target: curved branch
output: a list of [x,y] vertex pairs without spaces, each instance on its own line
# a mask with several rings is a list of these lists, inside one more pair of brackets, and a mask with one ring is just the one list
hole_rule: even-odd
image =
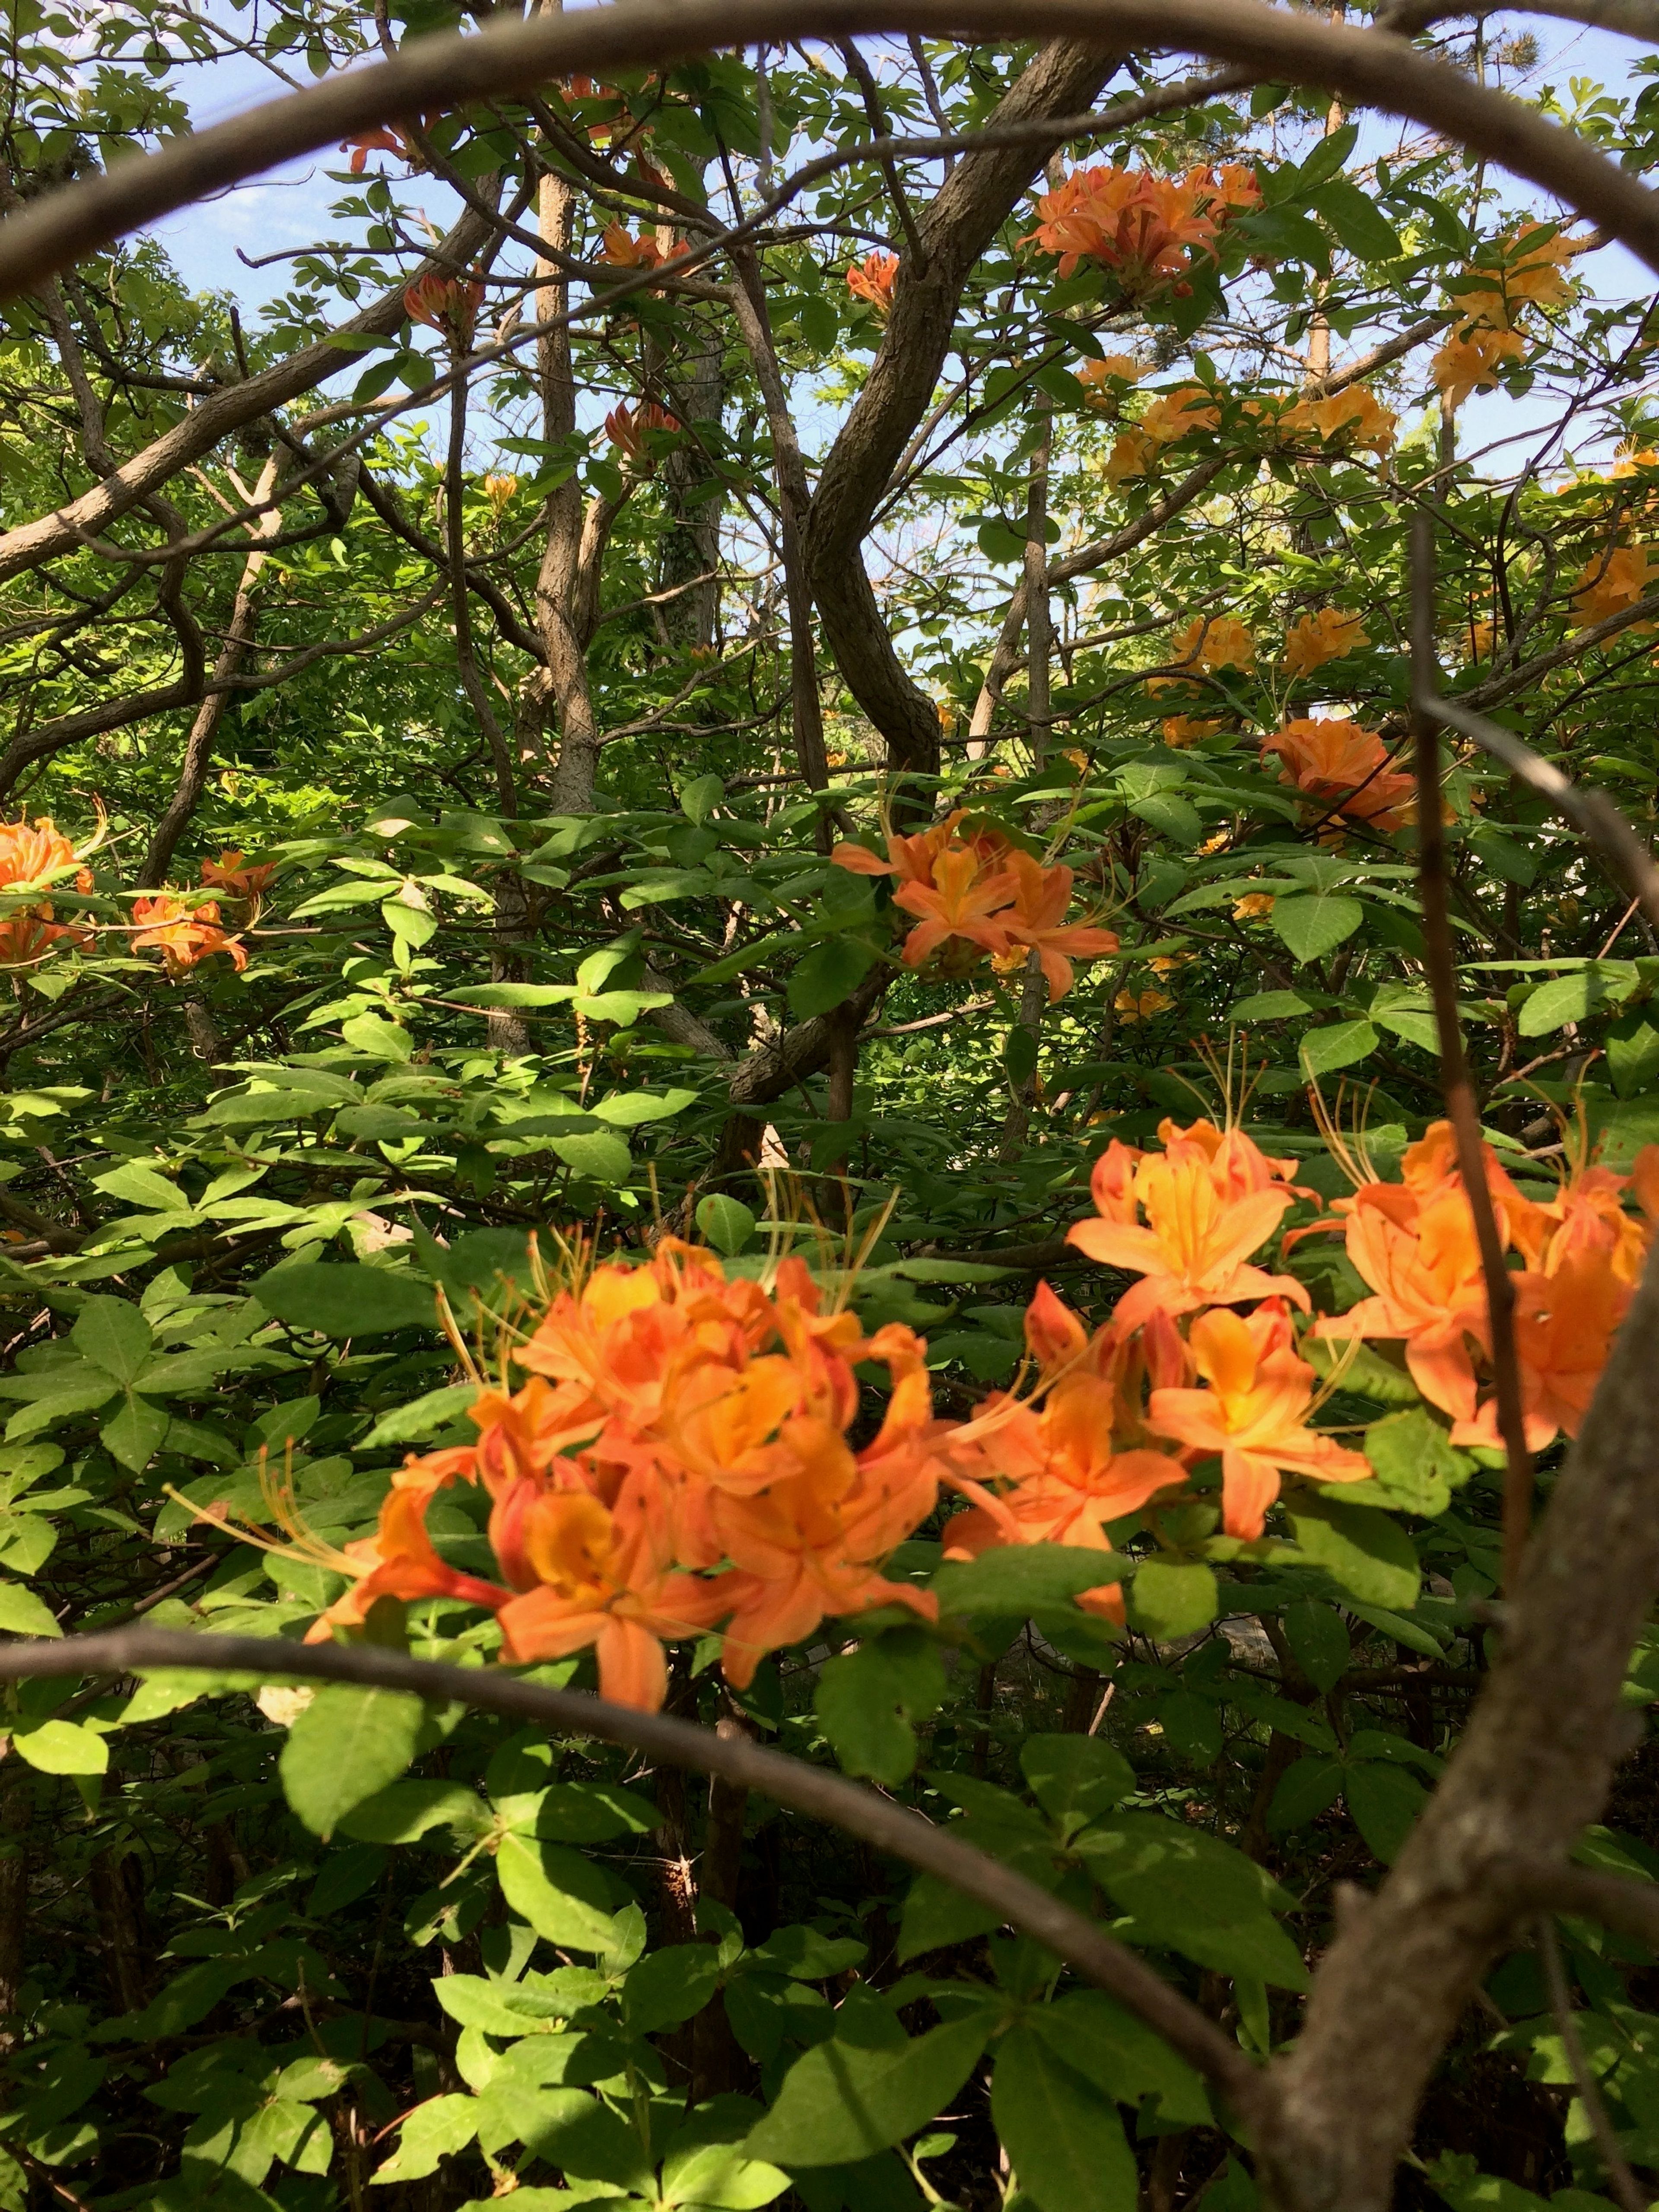
[[[528,82],[610,68],[654,65],[713,49],[792,40],[912,32],[944,38],[1006,39],[1012,30],[1007,0],[627,0],[605,9],[495,21],[477,36],[436,35],[414,41],[394,58],[334,76],[45,197],[0,226],[0,297],[10,298],[118,238],[282,161],[303,157],[392,117],[521,91]],[[1021,0],[1019,34],[1188,50],[1259,70],[1266,77],[1319,86],[1444,133],[1591,216],[1659,271],[1659,198],[1575,135],[1394,36],[1250,0]]]
[[855,1783],[736,1735],[726,1737],[666,1715],[646,1713],[582,1693],[543,1688],[497,1669],[464,1669],[368,1645],[297,1644],[273,1638],[130,1628],[66,1639],[0,1643],[0,1679],[122,1674],[145,1670],[191,1668],[391,1688],[629,1747],[651,1758],[716,1776],[846,1830],[877,1849],[953,1884],[1047,1947],[1146,2021],[1249,2119],[1268,2094],[1266,2075],[1209,2019],[1126,1948],[1034,1883],[911,1811]]

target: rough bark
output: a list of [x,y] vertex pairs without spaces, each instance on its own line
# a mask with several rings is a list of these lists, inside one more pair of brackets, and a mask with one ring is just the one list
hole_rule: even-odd
[[1279,2073],[1278,2118],[1257,2148],[1275,2203],[1294,2212],[1385,2212],[1425,2084],[1466,2005],[1521,1915],[1599,1812],[1632,1725],[1617,1697],[1632,1647],[1659,1585],[1659,1436],[1651,1349],[1659,1324],[1659,1259],[1650,1259],[1593,1402],[1524,1562],[1491,1680],[1446,1773],[1381,1890],[1346,1920],[1316,1979],[1301,2037]]
[[[933,396],[967,278],[1049,149],[1041,147],[969,155],[957,164],[917,226],[926,261],[908,256],[901,264],[886,332],[867,380],[823,464],[806,538],[809,571],[828,642],[849,689],[884,741],[890,766],[900,772],[930,776],[938,771],[939,731],[937,707],[904,670],[875,599],[861,550],[879,500],[911,434]],[[1094,47],[1057,42],[1042,49],[998,106],[994,120],[1001,123],[1073,115],[1088,106],[1116,66],[1117,53]]]

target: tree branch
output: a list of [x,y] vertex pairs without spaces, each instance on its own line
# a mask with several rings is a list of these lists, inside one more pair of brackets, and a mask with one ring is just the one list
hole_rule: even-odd
[[1034,1883],[911,1811],[861,1785],[734,1735],[723,1736],[667,1715],[646,1713],[582,1693],[543,1688],[497,1669],[465,1669],[367,1645],[302,1644],[264,1638],[208,1635],[139,1628],[67,1638],[0,1644],[0,1679],[65,1677],[187,1668],[403,1690],[438,1705],[457,1703],[571,1734],[621,1744],[655,1759],[710,1774],[843,1828],[879,1850],[943,1878],[1047,1947],[1146,2021],[1218,2090],[1247,2121],[1261,2111],[1269,2094],[1265,2075],[1209,2019],[1126,1948]]

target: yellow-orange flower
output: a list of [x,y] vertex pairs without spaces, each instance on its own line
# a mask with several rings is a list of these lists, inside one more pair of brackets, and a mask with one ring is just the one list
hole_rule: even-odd
[[228,934],[220,926],[220,908],[216,902],[203,902],[187,907],[178,896],[167,891],[136,899],[132,907],[133,949],[160,951],[168,974],[178,976],[205,957],[222,952],[228,956],[239,972],[247,966],[247,954],[240,940]]
[[1291,677],[1304,676],[1322,665],[1369,646],[1370,642],[1361,615],[1328,607],[1300,617],[1287,633],[1285,659],[1285,672]]
[[1228,1534],[1248,1541],[1261,1537],[1267,1508],[1279,1495],[1284,1474],[1295,1474],[1322,1483],[1366,1480],[1373,1473],[1368,1459],[1307,1426],[1315,1384],[1314,1370],[1296,1352],[1293,1328],[1282,1298],[1272,1297],[1246,1316],[1222,1310],[1202,1313],[1191,1327],[1190,1348],[1208,1389],[1167,1389],[1153,1390],[1147,1415],[1150,1428],[1194,1451],[1221,1455],[1224,1528]]
[[1412,776],[1389,769],[1388,751],[1380,736],[1345,718],[1295,719],[1262,741],[1263,753],[1277,752],[1282,764],[1281,781],[1303,791],[1326,811],[1337,811],[1383,830],[1394,830],[1408,819],[1415,787]]
[[1101,1264],[1138,1273],[1143,1278],[1118,1300],[1116,1320],[1124,1329],[1136,1327],[1157,1309],[1173,1317],[1207,1306],[1282,1293],[1306,1309],[1308,1294],[1291,1279],[1270,1276],[1248,1262],[1276,1228],[1296,1194],[1285,1182],[1294,1164],[1270,1161],[1241,1130],[1221,1131],[1203,1121],[1182,1132],[1166,1122],[1165,1151],[1133,1158],[1132,1175],[1125,1176],[1133,1156],[1115,1142],[1096,1164],[1091,1186],[1099,1218],[1073,1224],[1066,1240]]
[[878,251],[867,254],[862,263],[852,264],[846,272],[849,294],[870,305],[884,319],[891,310],[894,287],[900,264],[898,255]]
[[1234,919],[1243,921],[1264,919],[1273,912],[1276,895],[1267,892],[1254,892],[1243,895],[1235,904],[1232,910]]
[[1199,719],[1182,714],[1164,718],[1159,727],[1164,744],[1174,749],[1180,750],[1188,748],[1204,738],[1217,733],[1224,726],[1218,720]]
[[1180,672],[1147,678],[1148,689],[1158,691],[1179,684],[1187,675],[1231,666],[1246,672],[1254,666],[1255,648],[1253,636],[1242,623],[1231,617],[1207,617],[1200,616],[1172,634],[1169,651],[1170,665]]
[[[1572,605],[1578,629],[1589,628],[1634,605],[1647,594],[1655,581],[1651,554],[1646,547],[1613,546],[1589,563],[1575,584]],[[1650,622],[1629,625],[1634,631],[1651,630],[1655,624]]]
[[1219,179],[1207,167],[1195,167],[1180,180],[1103,164],[1075,171],[1038,200],[1039,223],[1022,244],[1034,239],[1045,252],[1059,256],[1059,276],[1068,279],[1085,258],[1109,273],[1125,296],[1139,301],[1164,290],[1180,295],[1191,288],[1184,282],[1200,258],[1214,258],[1218,232],[1233,214],[1255,204],[1255,178],[1240,167],[1229,168]]

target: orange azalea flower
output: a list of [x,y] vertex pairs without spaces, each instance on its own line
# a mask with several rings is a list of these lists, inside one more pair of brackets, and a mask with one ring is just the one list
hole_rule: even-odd
[[1112,402],[1111,385],[1117,383],[1133,385],[1146,373],[1146,368],[1127,355],[1113,354],[1098,360],[1086,362],[1073,373],[1083,387],[1085,403],[1092,407],[1104,407]]
[[[1620,1279],[1604,1253],[1585,1252],[1569,1256],[1555,1273],[1546,1275],[1527,1271],[1515,1276],[1514,1328],[1527,1446],[1534,1453],[1546,1449],[1560,1432],[1576,1437],[1616,1334],[1633,1296],[1632,1285]],[[1455,1420],[1450,1434],[1453,1443],[1501,1447],[1495,1396],[1488,1396],[1475,1414]]]
[[1015,899],[1019,880],[1009,868],[985,873],[979,854],[969,848],[952,847],[937,856],[931,885],[912,879],[900,884],[894,902],[922,920],[905,939],[902,957],[906,964],[916,966],[948,938],[959,937],[996,956],[1007,952],[1010,941],[1007,928],[995,917]]
[[482,280],[456,278],[429,272],[404,290],[404,308],[411,319],[439,331],[459,348],[470,344],[486,292]]
[[1091,259],[1110,274],[1127,297],[1139,300],[1161,289],[1186,292],[1182,280],[1200,256],[1214,258],[1217,231],[1239,202],[1224,198],[1224,190],[1238,190],[1237,180],[1223,189],[1207,169],[1197,168],[1179,180],[1105,165],[1074,171],[1058,187],[1038,198],[1039,224],[1022,243],[1035,240],[1046,252],[1058,256],[1060,279],[1071,277],[1082,259]]
[[605,427],[611,442],[630,461],[637,462],[648,458],[644,439],[647,431],[676,432],[681,428],[677,419],[658,404],[644,403],[632,409],[623,402],[605,417]]
[[1125,1025],[1132,1026],[1152,1018],[1170,1007],[1175,1002],[1168,994],[1156,988],[1150,988],[1139,993],[1127,988],[1116,994],[1113,1001],[1114,1010]]
[[1141,416],[1138,426],[1143,434],[1160,446],[1172,443],[1196,431],[1212,431],[1219,426],[1220,410],[1207,390],[1200,384],[1187,384],[1154,398]]
[[665,1697],[668,1679],[663,1642],[700,1633],[713,1626],[731,1605],[724,1577],[711,1583],[671,1569],[653,1552],[649,1531],[641,1527],[629,1540],[620,1537],[613,1515],[598,1498],[579,1492],[550,1492],[537,1497],[524,1517],[522,1550],[534,1583],[499,1607],[506,1655],[516,1664],[559,1658],[592,1646],[596,1650],[601,1696],[638,1709],[658,1711]]
[[1143,1226],[1126,1207],[1121,1157],[1110,1151],[1096,1167],[1091,1185],[1100,1218],[1073,1224],[1066,1240],[1102,1265],[1122,1268],[1143,1277],[1118,1302],[1115,1316],[1121,1328],[1133,1328],[1156,1310],[1173,1317],[1204,1307],[1282,1293],[1306,1310],[1308,1294],[1293,1279],[1271,1276],[1246,1262],[1275,1230],[1294,1196],[1279,1176],[1283,1164],[1273,1163],[1239,1130],[1222,1133],[1206,1122],[1182,1133],[1166,1122],[1166,1150],[1139,1158],[1128,1195],[1146,1220]]
[[[826,1612],[858,1612],[896,1595],[878,1573],[878,1560],[929,1515],[938,1499],[940,1424],[933,1418],[924,1346],[909,1328],[890,1324],[867,1339],[853,1312],[821,1310],[817,1286],[799,1260],[784,1261],[770,1292],[745,1278],[729,1281],[713,1255],[665,1239],[647,1267],[608,1264],[559,1291],[513,1357],[532,1377],[519,1392],[483,1391],[472,1410],[477,1443],[411,1462],[399,1480],[434,1490],[456,1478],[482,1483],[491,1494],[490,1541],[512,1595],[501,1616],[509,1650],[521,1660],[595,1648],[606,1693],[632,1703],[659,1704],[665,1678],[660,1645],[736,1613],[725,1660],[730,1679],[746,1682],[763,1650],[815,1627]],[[883,1363],[892,1380],[886,1415],[874,1439],[855,1452],[845,1437],[860,1407],[856,1365]],[[901,1601],[927,1613],[927,1599],[898,1590]]]
[[1282,763],[1280,781],[1301,790],[1326,811],[1335,809],[1386,831],[1395,830],[1411,818],[1415,787],[1412,776],[1388,768],[1389,755],[1380,736],[1345,718],[1295,719],[1261,742],[1263,753],[1277,752]]
[[1159,448],[1155,440],[1136,424],[1120,432],[1102,471],[1108,483],[1115,487],[1129,479],[1149,473],[1157,462]]
[[1351,450],[1368,450],[1384,459],[1395,443],[1398,417],[1381,404],[1367,386],[1357,386],[1325,398],[1297,400],[1280,419],[1280,429],[1310,434],[1324,443],[1336,442]]
[[1208,1389],[1154,1389],[1147,1418],[1151,1428],[1194,1451],[1222,1455],[1224,1529],[1230,1535],[1249,1541],[1262,1536],[1267,1508],[1279,1494],[1282,1475],[1291,1472],[1320,1482],[1359,1481],[1371,1476],[1370,1461],[1305,1425],[1316,1382],[1313,1369],[1297,1355],[1291,1319],[1281,1298],[1271,1297],[1247,1316],[1219,1310],[1203,1313],[1191,1326],[1190,1349]]
[[623,223],[616,221],[607,227],[602,234],[601,257],[610,265],[628,269],[651,270],[661,265],[665,258],[652,232],[643,229],[635,239]]
[[76,887],[83,891],[92,890],[92,872],[81,864],[101,840],[104,826],[101,817],[96,835],[79,847],[73,846],[50,817],[39,817],[33,822],[0,823],[0,890],[27,890],[53,884],[74,869]]
[[1182,673],[1148,678],[1148,688],[1156,691],[1180,683],[1188,672],[1208,672],[1231,666],[1247,672],[1255,665],[1255,641],[1244,624],[1231,617],[1198,617],[1171,635],[1169,659]]
[[[1037,1408],[1009,1406],[988,1448],[990,1464],[1011,1487],[948,1521],[944,1532],[945,1557],[966,1560],[1011,1543],[1054,1543],[1109,1553],[1109,1524],[1141,1509],[1160,1492],[1185,1484],[1186,1468],[1167,1452],[1139,1448],[1120,1450],[1112,1438],[1119,1403],[1112,1381],[1098,1375],[1078,1374],[1064,1380]],[[1104,1583],[1079,1596],[1085,1608],[1122,1620],[1120,1586]],[[982,1418],[991,1428],[1000,1412],[995,1401]]]
[[1232,911],[1234,919],[1243,921],[1264,919],[1272,914],[1275,902],[1275,895],[1266,891],[1243,894],[1234,906]]
[[406,1601],[441,1595],[496,1610],[507,1601],[512,1593],[500,1586],[452,1569],[436,1554],[424,1522],[434,1486],[431,1481],[405,1470],[396,1475],[380,1509],[377,1532],[373,1537],[352,1541],[321,1563],[354,1577],[352,1587],[311,1625],[306,1642],[330,1641],[335,1626],[360,1626],[378,1598],[390,1596]]
[[894,287],[900,265],[899,256],[875,250],[867,255],[861,264],[854,264],[847,270],[847,285],[852,296],[867,302],[884,320],[892,308]]
[[1016,849],[1010,852],[1007,863],[1018,885],[1014,903],[998,918],[1012,945],[1036,951],[1051,1004],[1068,993],[1073,979],[1073,960],[1090,961],[1120,950],[1120,939],[1112,930],[1083,925],[1065,925],[1063,918],[1071,902],[1073,872],[1066,866],[1044,867],[1029,855]]
[[517,476],[509,472],[489,472],[483,477],[482,488],[495,515],[499,518],[516,494],[519,483]]
[[1292,678],[1305,675],[1331,660],[1342,658],[1371,643],[1360,615],[1328,607],[1300,617],[1287,633],[1285,661],[1286,673]]
[[[1614,546],[1587,565],[1574,587],[1572,605],[1578,629],[1589,628],[1634,605],[1647,594],[1655,582],[1650,552],[1644,547]],[[1656,625],[1650,622],[1630,625],[1635,631],[1651,630]]]
[[61,939],[69,939],[83,950],[95,940],[91,929],[57,923],[52,919],[54,909],[48,902],[11,915],[0,924],[0,968],[9,969],[38,964]]
[[204,862],[200,875],[204,884],[216,887],[242,901],[252,902],[261,896],[279,871],[276,862],[245,865],[245,857],[241,850],[224,848],[216,861]]
[[1433,356],[1431,364],[1435,383],[1454,409],[1461,405],[1475,390],[1494,388],[1499,382],[1499,368],[1504,361],[1525,357],[1526,338],[1518,331],[1471,326],[1459,331],[1443,343]]
[[160,950],[168,973],[176,977],[204,958],[222,951],[228,955],[239,972],[247,966],[247,954],[240,939],[230,937],[220,926],[220,908],[216,902],[204,902],[188,908],[172,892],[135,899],[131,915],[137,930],[132,939],[133,950]]
[[1185,715],[1165,717],[1162,723],[1160,732],[1164,744],[1174,749],[1185,749],[1220,731],[1223,726],[1218,720],[1196,719]]

